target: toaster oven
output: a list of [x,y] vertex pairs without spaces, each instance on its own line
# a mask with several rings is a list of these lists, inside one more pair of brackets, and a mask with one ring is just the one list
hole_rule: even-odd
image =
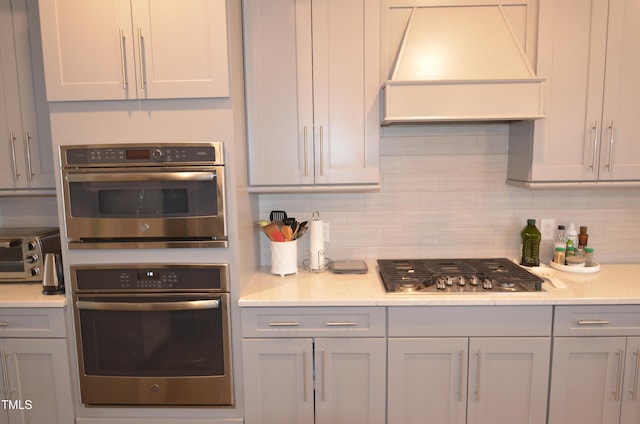
[[59,228],[0,228],[0,282],[14,283],[19,282],[41,282],[44,269],[45,254],[59,254],[61,249]]

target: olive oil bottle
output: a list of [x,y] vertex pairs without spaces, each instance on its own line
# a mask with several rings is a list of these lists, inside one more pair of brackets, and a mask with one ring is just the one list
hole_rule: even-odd
[[539,251],[541,238],[541,234],[538,228],[537,229],[535,219],[528,219],[527,224],[521,232],[521,246],[522,255],[520,264],[524,266],[540,266]]

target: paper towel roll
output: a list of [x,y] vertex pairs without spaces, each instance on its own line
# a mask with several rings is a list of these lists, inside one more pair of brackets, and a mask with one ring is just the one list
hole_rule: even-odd
[[323,220],[315,219],[310,222],[309,233],[310,231],[310,270],[320,270],[324,268],[325,261],[324,256],[324,245],[323,224]]

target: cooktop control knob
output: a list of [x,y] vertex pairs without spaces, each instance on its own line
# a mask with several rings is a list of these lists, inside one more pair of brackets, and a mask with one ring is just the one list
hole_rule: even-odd
[[478,286],[480,282],[480,280],[477,275],[473,275],[468,278],[468,280],[470,285],[473,286]]
[[458,286],[465,286],[466,284],[466,278],[463,276],[459,276],[457,279]]
[[439,290],[444,290],[447,288],[446,279],[442,277],[438,277],[436,281],[436,288]]
[[493,284],[491,279],[488,278],[484,280],[482,285],[483,289],[485,289],[489,290],[493,288]]

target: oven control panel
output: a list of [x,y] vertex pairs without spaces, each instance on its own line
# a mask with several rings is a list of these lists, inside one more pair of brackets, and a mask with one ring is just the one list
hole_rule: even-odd
[[123,144],[84,146],[63,146],[62,151],[63,167],[98,166],[146,166],[159,164],[168,165],[186,165],[190,164],[211,165],[223,165],[222,143],[213,142],[209,143],[157,144]]
[[154,292],[161,291],[166,292],[190,290],[195,291],[211,291],[228,292],[228,268],[226,264],[214,264],[210,265],[123,265],[71,266],[72,288],[74,292],[81,293],[110,292]]

